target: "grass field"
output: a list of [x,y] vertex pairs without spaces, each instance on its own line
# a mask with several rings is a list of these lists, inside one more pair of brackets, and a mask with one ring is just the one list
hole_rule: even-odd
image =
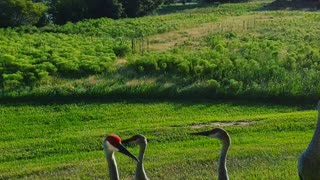
[[[149,143],[145,159],[145,166],[148,176],[152,179],[214,179],[217,175],[217,163],[221,145],[217,140],[204,137],[193,137],[188,133],[211,129],[215,127],[223,127],[228,131],[232,139],[232,144],[229,152],[227,164],[231,179],[298,179],[297,172],[297,159],[299,155],[306,147],[312,136],[317,118],[315,104],[309,105],[281,105],[235,101],[231,102],[218,101],[214,102],[197,101],[193,102],[137,102],[119,101],[121,102],[95,103],[73,103],[65,104],[53,103],[45,105],[41,104],[32,105],[27,103],[23,104],[0,104],[0,134],[0,179],[104,179],[108,176],[106,163],[102,149],[102,142],[105,136],[112,133],[116,133],[124,139],[138,133],[143,134],[149,139]],[[135,164],[132,160],[120,154],[116,154],[121,179],[133,179]],[[129,150],[137,154],[137,147],[129,147]]]

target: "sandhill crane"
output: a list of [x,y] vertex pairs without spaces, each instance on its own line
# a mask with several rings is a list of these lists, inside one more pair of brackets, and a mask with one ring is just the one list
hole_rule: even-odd
[[230,137],[227,132],[223,129],[219,128],[215,128],[215,129],[208,131],[193,133],[191,134],[194,135],[199,135],[211,137],[216,138],[222,142],[222,149],[220,154],[218,172],[218,179],[221,180],[229,180],[228,174],[226,166],[226,158],[229,147],[231,143],[231,141]]
[[119,152],[124,154],[128,156],[137,161],[139,160],[133,155],[122,145],[120,137],[116,135],[110,135],[106,137],[103,143],[107,162],[108,164],[110,180],[118,180],[119,178],[119,176],[116,161],[114,156],[114,152]]
[[318,180],[320,177],[320,102],[319,100],[317,108],[318,112],[318,118],[316,128],[313,137],[306,150],[301,154],[299,159],[298,162],[298,170],[299,176],[301,180]]
[[148,178],[146,174],[144,169],[143,162],[144,155],[147,145],[147,138],[145,136],[138,134],[139,135],[135,135],[128,139],[122,141],[123,144],[131,143],[135,143],[139,145],[140,147],[138,158],[139,162],[137,164],[135,178],[135,180],[148,180]]

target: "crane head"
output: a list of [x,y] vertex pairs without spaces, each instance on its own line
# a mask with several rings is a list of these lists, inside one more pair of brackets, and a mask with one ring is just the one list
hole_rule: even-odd
[[122,141],[123,144],[129,144],[131,143],[142,144],[146,145],[147,143],[147,138],[144,136],[140,134],[136,134],[138,135],[135,135],[128,139]]
[[220,128],[214,128],[214,129],[207,131],[192,133],[191,134],[191,135],[195,135],[206,136],[216,138],[222,141],[225,141],[230,142],[230,138],[228,134],[224,129]]
[[109,135],[105,138],[104,143],[105,149],[106,147],[108,151],[113,152],[119,152],[126,155],[135,160],[138,162],[138,159],[123,146],[122,143],[121,139],[118,135],[112,134],[113,135]]

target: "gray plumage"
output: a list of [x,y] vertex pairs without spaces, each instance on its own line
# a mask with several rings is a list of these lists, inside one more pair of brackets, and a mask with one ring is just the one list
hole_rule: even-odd
[[139,149],[139,153],[138,158],[139,162],[137,164],[135,175],[135,180],[149,180],[147,176],[143,165],[143,161],[144,155],[147,145],[147,139],[145,136],[138,134],[139,135],[135,135],[130,138],[121,142],[125,143],[123,144],[133,143],[138,144],[140,148]]
[[110,180],[119,180],[119,175],[117,166],[116,161],[114,156],[114,152],[110,151],[105,151],[106,155],[106,159],[108,164],[108,168],[109,172]]
[[215,129],[208,131],[200,132],[196,133],[192,133],[192,135],[198,135],[212,137],[217,139],[221,141],[222,143],[222,147],[219,160],[218,173],[218,179],[221,180],[229,180],[228,172],[226,166],[226,161],[227,153],[231,143],[231,141],[230,137],[227,132],[223,129],[219,128],[215,128]]
[[298,161],[298,170],[299,176],[301,180],[319,180],[320,178],[320,100],[317,107],[318,111],[318,119],[315,131],[311,141],[308,146],[306,150],[302,153]]
[[114,154],[114,152],[119,152],[126,155],[135,160],[138,162],[138,159],[133,155],[121,144],[121,140],[119,136],[115,135],[110,135],[108,136],[107,136],[103,143],[103,144],[105,155],[108,165],[109,174],[110,180],[119,180],[119,175],[117,165]]

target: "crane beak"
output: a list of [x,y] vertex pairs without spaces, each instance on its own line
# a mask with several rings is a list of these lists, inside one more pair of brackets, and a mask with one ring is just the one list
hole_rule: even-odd
[[117,148],[119,149],[119,152],[128,156],[135,160],[137,161],[135,162],[139,162],[139,160],[131,153],[121,144],[119,144]]
[[124,140],[123,139],[122,144],[128,144],[132,143],[132,139],[130,137],[129,139]]
[[190,135],[203,136],[209,136],[211,133],[211,131],[204,131],[202,132],[190,133]]

